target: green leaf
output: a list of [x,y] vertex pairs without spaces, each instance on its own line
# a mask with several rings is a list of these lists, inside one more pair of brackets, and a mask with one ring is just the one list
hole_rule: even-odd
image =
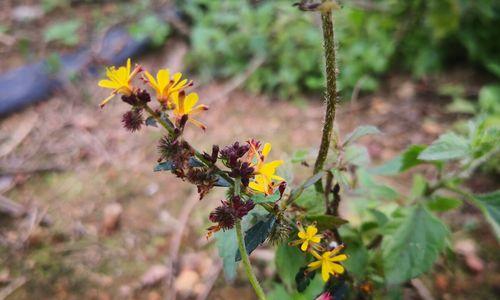
[[299,150],[295,151],[292,157],[291,162],[294,163],[299,163],[304,161],[307,160],[308,157],[310,152],[308,151],[310,150],[301,149],[303,150]]
[[[273,226],[274,226],[276,219],[273,214],[269,214],[264,220],[261,220],[256,223],[246,231],[244,239],[247,253],[249,255],[261,244],[266,240],[270,233]],[[238,248],[236,251],[236,261],[241,261],[241,254]]]
[[154,172],[165,171],[170,171],[174,169],[174,164],[170,161],[165,161],[167,162],[163,162],[156,165],[154,169]]
[[448,234],[448,229],[440,220],[430,213],[423,206],[419,205],[412,208],[410,213],[398,226],[394,233],[386,236],[382,244],[382,253],[384,265],[384,273],[388,284],[397,284],[402,283],[423,273],[429,270],[437,259],[439,254],[445,248],[445,241]]
[[262,203],[273,203],[280,199],[281,195],[278,189],[273,195],[269,195],[261,194],[262,193],[252,195],[251,198],[252,201],[257,204]]
[[45,30],[44,35],[44,40],[47,42],[59,42],[67,46],[76,46],[79,42],[79,36],[77,32],[82,23],[79,19],[72,20],[56,23],[50,26]]
[[470,154],[470,146],[467,139],[454,133],[445,133],[438,138],[438,140],[434,141],[428,148],[421,152],[418,158],[422,160],[430,160],[428,161],[438,160],[442,161],[454,159],[464,158]]
[[462,200],[451,198],[439,196],[434,196],[431,200],[426,203],[427,206],[430,210],[438,212],[443,212],[460,207],[463,203]]
[[295,198],[301,195],[307,189],[318,181],[321,180],[325,173],[324,171],[321,171],[308,178],[303,184],[292,190],[290,196],[291,198]]
[[418,158],[421,152],[425,150],[427,146],[423,145],[411,145],[411,146],[402,152],[402,153],[391,160],[377,167],[370,170],[370,173],[381,175],[395,175],[410,169],[415,166],[416,166],[426,162]]
[[303,266],[305,267],[300,268],[295,277],[295,282],[297,287],[297,291],[301,293],[305,291],[310,284],[312,280],[313,280],[316,274],[316,272],[306,272],[307,268],[307,266]]
[[157,122],[155,118],[151,116],[150,116],[146,118],[145,123],[146,126],[158,127]]
[[279,245],[276,251],[276,260],[275,258],[277,272],[280,277],[285,285],[289,290],[293,290],[296,275],[300,270],[306,263],[306,259],[304,254],[299,251],[298,247],[292,247],[286,244],[281,244],[283,245]]
[[485,214],[488,221],[493,228],[496,235],[499,240],[500,238],[500,190],[498,190],[487,194],[475,195],[473,196],[476,201],[480,204],[484,214]]
[[405,150],[402,154],[402,164],[399,172],[403,172],[413,167],[421,164],[426,162],[419,159],[419,155],[428,147],[425,145],[411,145],[410,147]]
[[367,148],[363,146],[357,145],[350,145],[345,148],[345,161],[348,162],[353,165],[360,166],[367,166],[370,162],[370,157]]
[[315,191],[314,187],[309,187],[296,199],[295,203],[300,206],[304,208],[308,214],[321,214],[325,212],[324,202],[323,195]]
[[364,279],[365,274],[369,264],[369,256],[368,251],[364,245],[359,241],[349,241],[348,246],[345,250],[345,254],[350,258],[343,263],[343,264],[349,273],[353,274],[358,279]]
[[372,199],[379,200],[380,198],[388,200],[395,200],[398,196],[397,192],[393,190],[393,189],[386,185],[382,185],[377,183],[374,177],[365,170],[360,168],[357,172],[358,179],[363,191]]
[[423,196],[427,188],[427,181],[424,176],[418,173],[413,176],[413,182],[412,187],[410,193],[410,200],[414,200],[419,198]]
[[358,127],[348,134],[343,144],[343,146],[345,146],[351,143],[364,136],[368,135],[379,134],[381,133],[379,129],[377,127],[369,125],[364,125]]
[[339,217],[330,215],[306,215],[305,219],[310,222],[316,222],[317,224],[318,229],[323,230],[329,229],[336,228],[344,224],[348,223],[348,221]]
[[233,280],[236,276],[236,271],[237,263],[235,257],[236,252],[238,249],[238,245],[236,233],[235,229],[229,230],[216,232],[214,236],[216,240],[216,244],[218,251],[220,257],[221,257],[223,264],[224,273],[227,280]]

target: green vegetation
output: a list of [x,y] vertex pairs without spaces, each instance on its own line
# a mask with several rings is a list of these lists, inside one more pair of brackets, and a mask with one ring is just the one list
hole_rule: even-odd
[[[492,0],[467,1],[455,0],[405,1],[383,0],[374,2],[368,8],[346,0],[341,14],[337,14],[335,22],[339,50],[340,87],[346,95],[355,87],[365,90],[375,90],[380,76],[392,68],[401,68],[419,77],[438,72],[451,65],[465,62],[486,70],[495,76],[500,76],[500,52],[496,30],[500,25],[500,2]],[[250,91],[275,93],[285,99],[312,91],[320,91],[322,86],[321,59],[321,46],[316,42],[322,34],[315,29],[315,19],[310,15],[306,15],[291,6],[291,1],[262,1],[254,5],[249,1],[226,1],[190,0],[178,2],[180,9],[192,20],[191,51],[189,57],[189,67],[198,71],[204,79],[215,77],[228,78],[243,73],[255,57],[265,57],[265,62],[247,81],[246,86]]]

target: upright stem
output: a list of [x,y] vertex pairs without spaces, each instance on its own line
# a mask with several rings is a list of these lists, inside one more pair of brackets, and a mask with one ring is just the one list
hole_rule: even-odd
[[[332,134],[336,110],[337,94],[337,86],[336,82],[337,78],[336,67],[336,51],[335,47],[334,36],[332,12],[330,11],[321,14],[323,34],[326,70],[326,87],[325,96],[326,108],[321,141],[320,147],[314,167],[314,173],[318,173],[322,170],[327,157]],[[315,187],[318,192],[322,192],[323,189],[321,180],[315,184]]]
[[[237,236],[238,245],[245,271],[249,281],[251,284],[259,300],[265,300],[266,298],[265,294],[256,277],[253,272],[244,241],[243,233],[241,224],[241,220],[237,220],[235,224],[235,228]],[[240,187],[241,179],[235,179],[234,186],[234,195],[240,195]]]

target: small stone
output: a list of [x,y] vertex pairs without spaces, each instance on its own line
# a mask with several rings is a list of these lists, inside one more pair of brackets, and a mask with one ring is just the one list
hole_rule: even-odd
[[12,16],[13,20],[20,22],[28,22],[33,21],[39,19],[44,15],[44,11],[43,10],[40,6],[36,5],[22,5],[15,7],[12,11]]
[[109,234],[113,232],[118,229],[123,211],[121,204],[117,203],[112,203],[107,205],[104,209],[104,214],[102,226],[104,233]]
[[175,284],[175,288],[178,293],[184,297],[188,297],[194,293],[194,291],[193,287],[199,283],[200,279],[200,277],[197,272],[196,272],[192,270],[183,270],[176,279]]
[[141,286],[144,287],[149,287],[157,285],[159,283],[165,279],[169,273],[169,271],[167,267],[163,265],[154,265],[148,269],[143,275],[141,278]]

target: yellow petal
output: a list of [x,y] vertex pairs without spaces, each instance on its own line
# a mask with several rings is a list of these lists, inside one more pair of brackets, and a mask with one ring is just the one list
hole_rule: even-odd
[[144,72],[144,73],[147,78],[148,82],[151,86],[157,93],[161,93],[161,91],[159,89],[158,84],[154,77],[147,71]]
[[188,121],[189,122],[202,129],[202,130],[206,130],[206,126],[202,123],[192,118],[189,118]]
[[178,72],[177,74],[176,72],[173,76],[174,85],[181,79],[182,75],[182,73]]
[[345,270],[343,266],[339,264],[333,263],[329,265],[331,266],[331,268],[335,273],[340,274],[344,273],[344,269]]
[[250,188],[254,190],[259,192],[264,193],[266,192],[266,190],[262,185],[258,184],[255,182],[250,182],[249,185]]
[[108,88],[115,89],[119,87],[116,83],[116,82],[110,80],[104,79],[105,80],[101,80],[98,82],[98,86],[105,88]]
[[126,74],[128,78],[129,73],[130,75],[131,69],[131,60],[129,57],[127,60],[126,69]]
[[170,81],[170,74],[168,69],[160,69],[157,74],[158,86],[162,91],[163,93],[163,89],[169,85]]
[[267,156],[269,153],[271,149],[271,145],[270,143],[266,143],[263,148],[262,153],[263,156],[266,157],[267,157]]
[[186,97],[184,105],[184,111],[189,114],[198,101],[198,94],[193,92],[194,93],[189,93]]
[[328,271],[330,271],[328,267],[328,265],[324,264],[322,266],[322,270],[321,272],[322,278],[324,282],[327,282],[330,276],[330,272]]
[[311,242],[315,243],[319,243],[321,241],[321,237],[319,235],[315,235],[317,236],[314,236],[311,238],[310,239]]
[[310,263],[309,262],[308,267],[312,269],[316,269],[320,267],[321,267],[322,262],[320,261],[315,261]]
[[322,260],[322,256],[321,256],[314,250],[312,250],[311,253],[316,259],[321,260]]
[[299,231],[298,233],[298,237],[302,239],[306,239],[307,236],[305,232],[303,231]]
[[301,250],[303,251],[306,251],[308,248],[309,244],[307,240],[306,241],[305,240],[301,246]]
[[343,254],[341,254],[336,256],[335,256],[330,259],[330,261],[334,262],[345,261],[347,259],[347,255]]
[[306,230],[306,232],[309,237],[313,237],[318,231],[318,229],[314,226],[308,226]]

